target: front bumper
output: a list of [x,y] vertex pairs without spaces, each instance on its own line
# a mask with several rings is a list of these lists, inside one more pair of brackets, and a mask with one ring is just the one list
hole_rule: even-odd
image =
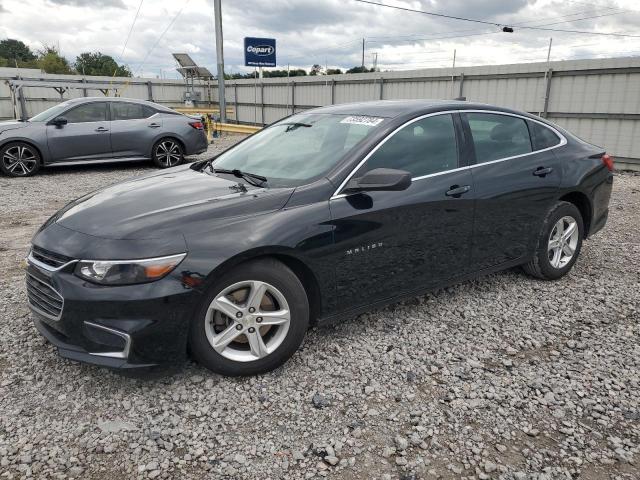
[[60,356],[74,360],[112,368],[138,368],[182,361],[186,355],[186,346],[190,320],[200,300],[200,293],[185,284],[178,269],[159,281],[140,285],[118,286],[98,286],[73,275],[74,263],[53,272],[27,261],[27,280],[28,302],[36,328],[49,342],[56,346]]

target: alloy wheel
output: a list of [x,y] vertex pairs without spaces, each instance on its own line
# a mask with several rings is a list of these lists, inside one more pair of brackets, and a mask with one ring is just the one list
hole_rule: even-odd
[[549,261],[552,267],[558,269],[564,268],[570,262],[574,255],[576,250],[579,238],[579,229],[576,220],[570,216],[564,216],[556,222],[550,234],[548,242],[548,255]]
[[6,170],[11,174],[17,176],[26,176],[32,173],[37,168],[38,158],[35,152],[27,146],[23,145],[17,145],[9,147],[5,150],[2,159],[3,164]]
[[215,297],[207,310],[205,322],[205,334],[210,345],[218,353],[228,359],[240,362],[247,362],[260,359],[275,351],[283,342],[288,332],[291,320],[291,313],[284,295],[274,286],[263,281],[250,280],[236,283],[226,288]]
[[160,163],[165,167],[170,167],[175,166],[179,164],[181,160],[181,153],[180,146],[176,142],[168,140],[160,142],[156,148],[156,157],[159,163]]

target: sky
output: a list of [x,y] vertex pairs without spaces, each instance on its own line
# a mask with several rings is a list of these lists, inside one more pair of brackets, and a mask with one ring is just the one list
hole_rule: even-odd
[[[514,33],[503,33],[500,27],[425,15],[347,0],[222,0],[225,72],[249,72],[252,68],[243,66],[243,37],[274,37],[277,42],[277,58],[280,68],[308,68],[313,64],[344,69],[361,64],[362,39],[365,38],[365,64],[372,68],[375,56],[380,70],[408,70],[451,66],[456,50],[456,66],[517,63],[546,61],[549,39],[553,37],[551,60],[633,56],[640,55],[640,38],[607,36],[531,30],[522,27],[540,26],[546,28],[640,35],[640,1],[629,0],[371,0],[380,3],[492,22],[513,27]],[[15,38],[23,41],[36,51],[44,45],[55,45],[72,63],[81,52],[100,51],[129,66],[136,76],[178,78],[171,52],[188,53],[200,65],[216,72],[215,40],[213,16],[213,0],[141,0],[0,0],[0,38]]]

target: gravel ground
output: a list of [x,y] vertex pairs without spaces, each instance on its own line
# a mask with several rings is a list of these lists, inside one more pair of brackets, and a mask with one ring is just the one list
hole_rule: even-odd
[[[550,283],[534,280],[515,270],[468,282],[354,318],[339,325],[310,330],[302,350],[280,370],[259,377],[242,379],[221,378],[193,363],[133,377],[60,359],[33,328],[26,304],[21,266],[31,235],[44,220],[65,203],[85,192],[151,169],[147,164],[50,169],[31,179],[0,178],[3,205],[0,222],[0,478],[71,478],[94,479],[129,478],[307,478],[382,479],[389,478],[560,479],[640,478],[640,176],[617,175],[608,227],[585,244],[580,260],[569,277]],[[240,138],[229,136],[212,146],[213,151]]]

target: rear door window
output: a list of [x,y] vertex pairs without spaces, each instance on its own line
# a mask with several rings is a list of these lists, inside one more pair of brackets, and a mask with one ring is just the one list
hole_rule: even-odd
[[121,102],[113,102],[110,104],[111,108],[111,114],[112,120],[130,120],[147,118],[154,114],[156,110],[141,104]]
[[70,110],[63,115],[69,123],[76,123],[99,122],[107,120],[107,106],[106,102],[96,102],[92,103],[84,104]]
[[467,113],[466,118],[470,128],[474,144],[477,164],[525,154],[532,152],[531,140],[526,121],[522,118],[506,115],[487,113]]

